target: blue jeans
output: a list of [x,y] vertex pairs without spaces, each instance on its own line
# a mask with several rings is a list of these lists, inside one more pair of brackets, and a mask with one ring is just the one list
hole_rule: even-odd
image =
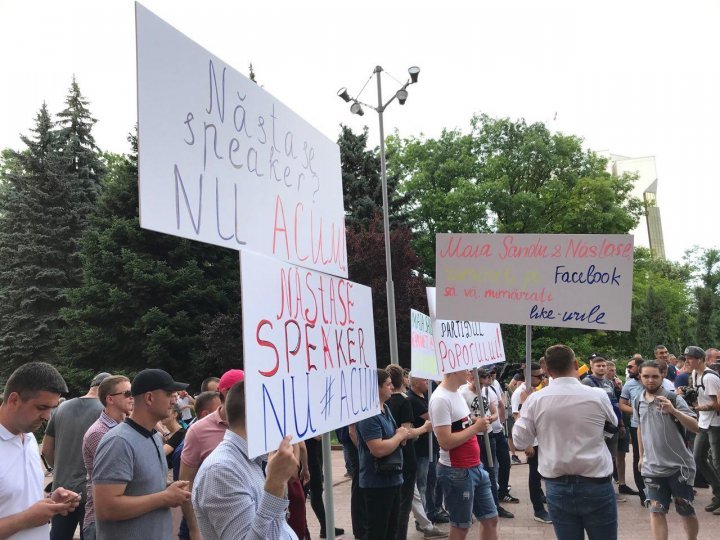
[[416,457],[417,468],[416,473],[416,485],[421,498],[422,504],[427,514],[428,511],[426,500],[426,492],[428,475],[429,461],[429,457]]
[[565,483],[546,479],[546,484],[548,508],[556,536],[558,540],[583,540],[585,530],[590,540],[617,540],[617,504],[613,484],[609,481],[603,484],[585,483]]
[[450,517],[450,524],[455,527],[469,529],[472,525],[472,514],[480,521],[498,516],[497,511],[491,492],[489,475],[481,465],[468,468],[450,467],[437,463],[437,475],[438,483],[442,486],[446,507]]

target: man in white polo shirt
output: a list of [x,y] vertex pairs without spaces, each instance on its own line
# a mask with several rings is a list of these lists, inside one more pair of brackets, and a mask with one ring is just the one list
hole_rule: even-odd
[[518,448],[527,448],[537,438],[540,449],[538,471],[545,478],[548,507],[557,538],[582,538],[585,530],[592,539],[617,540],[617,507],[612,481],[612,461],[604,441],[605,425],[617,427],[617,418],[604,390],[581,385],[578,376],[578,364],[573,350],[564,345],[554,345],[546,350],[544,357],[548,374],[554,378],[553,383],[540,392],[532,392],[524,402],[513,430],[513,436]]
[[65,514],[77,508],[81,498],[78,494],[59,486],[47,499],[43,490],[44,479],[38,445],[32,432],[49,420],[51,411],[58,405],[61,394],[68,391],[66,384],[55,368],[45,362],[30,362],[15,370],[6,383],[3,402],[0,406],[0,530],[0,538],[18,540],[49,539],[48,523],[54,515]]

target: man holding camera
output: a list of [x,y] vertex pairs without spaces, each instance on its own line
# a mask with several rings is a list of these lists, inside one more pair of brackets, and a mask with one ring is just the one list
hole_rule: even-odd
[[684,352],[687,362],[693,370],[691,378],[692,386],[697,392],[697,404],[694,409],[698,414],[698,422],[700,431],[696,437],[693,452],[696,465],[712,488],[713,496],[711,503],[705,507],[705,511],[712,511],[714,515],[720,515],[720,403],[717,398],[720,390],[720,376],[712,370],[706,367],[706,353],[702,348],[695,346],[687,346]]

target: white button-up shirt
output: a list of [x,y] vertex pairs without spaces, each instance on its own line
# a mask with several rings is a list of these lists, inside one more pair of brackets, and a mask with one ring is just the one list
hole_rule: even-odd
[[525,401],[513,429],[513,442],[517,448],[527,448],[537,438],[540,450],[538,468],[540,474],[547,479],[567,475],[574,475],[597,478],[606,477],[612,474],[612,459],[605,443],[604,432],[605,421],[617,426],[617,418],[604,390],[585,386],[575,377],[558,377],[546,388],[541,391],[532,393]]
[[[13,435],[0,423],[0,518],[5,518],[23,511],[44,498],[43,485],[44,478],[38,445],[33,433],[26,433],[21,441],[21,435]],[[49,536],[49,525],[43,525],[38,527],[23,530],[8,538],[12,540],[47,540]]]

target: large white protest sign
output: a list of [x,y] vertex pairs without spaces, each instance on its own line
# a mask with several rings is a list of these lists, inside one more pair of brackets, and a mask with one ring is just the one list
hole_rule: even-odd
[[292,435],[294,443],[378,414],[379,408],[371,288],[351,282],[346,279],[317,272],[248,251],[241,251],[241,268],[244,359],[249,452],[252,457],[276,449],[283,436]]
[[435,344],[437,363],[440,374],[450,373],[466,369],[472,369],[506,361],[500,325],[496,323],[480,322],[469,320],[446,320],[436,318],[436,288],[428,286],[427,291],[428,304]]
[[136,3],[138,100],[140,221],[143,228],[235,249],[246,248],[335,275],[347,277],[347,259],[339,147],[265,90],[201,47],[142,6]]
[[633,237],[629,235],[546,235],[524,234],[438,234],[436,245],[436,272],[438,292],[437,308],[439,317],[489,320],[505,323],[608,330],[630,330],[633,274]]
[[435,344],[432,331],[432,325],[430,317],[411,308],[411,373],[413,377],[423,378],[435,380],[442,380],[442,375],[438,367],[435,351]]

